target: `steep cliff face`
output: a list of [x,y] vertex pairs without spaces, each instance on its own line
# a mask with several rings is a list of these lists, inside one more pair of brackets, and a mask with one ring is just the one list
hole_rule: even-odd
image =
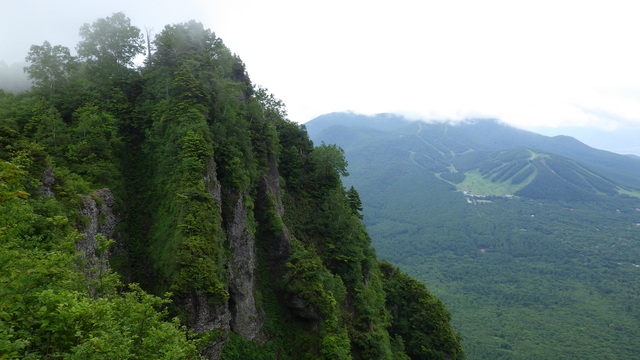
[[269,247],[270,256],[276,259],[276,263],[280,265],[285,265],[290,254],[291,240],[291,234],[283,219],[285,215],[285,209],[282,199],[282,191],[280,183],[281,179],[275,158],[271,155],[268,159],[268,167],[259,184],[259,193],[261,201],[261,206],[260,211],[267,213],[275,210],[275,214],[272,213],[272,218],[264,221],[276,221],[279,225],[273,232],[273,241]]
[[214,335],[209,343],[204,346],[203,355],[208,359],[215,360],[220,359],[223,349],[228,339],[230,330],[231,313],[227,304],[212,306],[210,296],[206,294],[199,294],[194,292],[186,296],[182,302],[181,307],[187,313],[188,319],[187,324],[192,331],[197,334],[213,333]]
[[[210,202],[221,213],[220,224],[226,224],[224,231],[228,255],[225,259],[225,267],[228,272],[228,281],[225,288],[228,293],[228,301],[215,306],[216,301],[207,293],[193,291],[186,295],[181,306],[186,312],[189,326],[196,334],[214,333],[211,344],[206,347],[203,353],[208,359],[216,360],[221,357],[223,349],[227,342],[231,331],[245,339],[263,345],[268,339],[268,335],[264,333],[265,317],[264,309],[257,304],[256,297],[258,290],[258,260],[254,228],[261,225],[255,223],[253,211],[246,202],[252,202],[250,194],[227,190],[223,192],[223,188],[218,178],[217,167],[214,156],[207,161],[206,171],[202,181],[205,191],[211,195]],[[269,169],[262,178],[258,198],[270,199],[279,216],[285,214],[280,195],[281,189],[279,184],[280,180],[275,159],[271,157],[269,163]],[[275,238],[270,257],[276,258],[280,268],[284,268],[288,254],[290,235],[284,226],[282,232]],[[300,302],[298,307],[305,307]]]
[[[106,81],[97,74],[80,74],[91,91],[67,102],[57,102],[63,94],[50,97],[53,105],[38,105],[44,115],[26,114],[14,127],[50,145],[50,156],[34,145],[33,154],[53,157],[63,175],[59,185],[53,173],[38,171],[43,201],[60,201],[41,208],[69,209],[84,235],[75,245],[96,277],[109,273],[106,239],[116,240],[111,264],[127,281],[140,284],[124,295],[132,308],[143,299],[156,317],[175,316],[200,340],[181,338],[186,348],[199,346],[206,359],[332,359],[406,359],[402,341],[414,341],[410,335],[391,337],[379,265],[356,207],[351,204],[341,181],[347,165],[340,148],[325,145],[314,147],[303,127],[288,120],[282,102],[250,82],[242,61],[202,24],[191,22],[167,26],[155,39],[156,52],[140,72],[127,68],[118,69],[123,79]],[[135,334],[117,341],[139,341],[125,355],[136,360],[145,343]],[[433,341],[434,352],[458,359],[458,351],[436,348],[443,342]],[[70,136],[53,139],[45,135],[67,128]],[[41,229],[65,222],[54,217],[39,224]],[[118,301],[122,283],[105,290]],[[154,297],[145,298],[142,291],[169,298],[170,305]],[[165,354],[165,358],[187,358],[192,350],[179,354]],[[76,94],[71,85],[63,95]],[[78,193],[82,201],[77,217]],[[80,346],[90,341],[78,339]],[[43,95],[56,90],[44,89]]]
[[231,317],[230,328],[239,335],[249,340],[263,342],[265,338],[262,332],[264,314],[257,308],[254,294],[256,290],[256,279],[257,257],[254,239],[249,228],[248,210],[243,201],[244,196],[239,196],[233,209],[233,220],[228,229],[228,240],[231,251],[231,258],[229,270],[230,280],[229,285]]
[[[197,334],[213,334],[211,342],[204,347],[203,354],[207,359],[219,359],[227,341],[235,319],[239,316],[232,305],[232,301],[221,303],[215,300],[210,293],[202,292],[191,288],[181,301],[181,307],[186,313],[186,321],[190,329]],[[217,177],[216,165],[214,157],[209,157],[206,161],[206,171],[201,180],[202,188],[211,196],[205,199],[215,211],[216,216],[215,221],[216,225],[222,223],[221,215],[223,202],[220,183]],[[236,228],[232,228],[231,231],[242,233],[241,224]],[[238,278],[237,282],[243,285],[244,278]],[[233,275],[229,281],[233,282]],[[240,316],[245,315],[241,312]]]

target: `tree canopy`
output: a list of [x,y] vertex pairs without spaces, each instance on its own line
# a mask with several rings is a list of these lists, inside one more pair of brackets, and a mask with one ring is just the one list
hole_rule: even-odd
[[59,86],[70,77],[75,70],[76,62],[75,58],[71,55],[69,49],[60,45],[52,46],[46,41],[41,45],[32,45],[28,54],[26,60],[30,65],[24,69],[29,78],[33,81],[35,85],[45,88],[52,89]]
[[[343,149],[333,145],[312,146],[304,127],[289,121],[282,101],[251,82],[243,62],[214,33],[195,21],[167,26],[154,38],[155,53],[138,68],[136,58],[143,50],[142,34],[123,13],[117,13],[82,26],[75,59],[66,48],[45,43],[31,48],[26,71],[35,83],[32,91],[16,95],[0,91],[0,309],[0,357],[12,359],[101,359],[248,359],[407,359],[402,331],[392,336],[380,267],[359,213],[363,209],[356,189],[345,190],[341,177],[348,175]],[[438,346],[437,353],[463,359],[455,339]],[[429,313],[430,302],[422,302],[408,312]],[[447,322],[438,324],[453,332]],[[393,293],[402,298],[402,289]]]
[[131,25],[130,20],[124,13],[118,12],[108,17],[99,19],[91,24],[84,24],[80,29],[81,40],[77,46],[78,56],[104,71],[114,69],[114,67],[131,67],[136,56],[143,53],[144,47],[143,36],[139,28]]

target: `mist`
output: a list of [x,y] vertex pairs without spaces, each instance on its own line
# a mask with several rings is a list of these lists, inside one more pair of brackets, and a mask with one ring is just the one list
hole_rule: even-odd
[[178,2],[161,0],[152,2],[146,1],[129,1],[121,0],[99,1],[59,0],[55,1],[41,0],[21,0],[3,4],[3,8],[0,14],[0,31],[1,37],[0,60],[9,65],[22,62],[30,49],[31,45],[40,45],[47,40],[52,46],[61,45],[69,48],[75,56],[75,47],[80,39],[79,30],[83,24],[92,22],[100,18],[104,18],[121,11],[130,19],[132,24],[142,30],[149,29],[154,29],[154,34],[158,33],[167,25],[196,20],[215,31],[215,26],[210,21],[213,11],[209,9],[210,5],[206,1],[186,0]]
[[[166,26],[196,20],[212,31],[244,62],[254,84],[264,87],[285,103],[290,120],[302,123],[322,114],[348,110],[366,114],[395,113],[429,119],[497,118],[513,126],[535,131],[535,127],[572,130],[585,127],[611,134],[640,131],[640,73],[637,68],[640,58],[633,35],[640,31],[640,23],[634,20],[635,6],[621,4],[563,3],[510,4],[496,3],[411,1],[394,4],[354,0],[346,3],[335,0],[314,4],[285,0],[256,1],[252,0],[217,1],[185,0],[179,3],[159,0],[154,2],[114,0],[107,2],[23,0],[7,3],[0,14],[0,61],[4,61],[0,88],[24,89],[29,86],[19,80],[22,71],[5,73],[6,68],[23,62],[31,45],[41,45],[44,41],[69,48],[74,55],[80,26],[122,11],[140,30],[150,29],[152,38]],[[638,149],[614,140],[595,144],[577,132],[563,134],[590,141],[590,145],[617,152],[638,154]]]
[[10,65],[3,61],[0,61],[0,89],[7,91],[16,93],[17,92],[26,91],[31,89],[32,84],[23,70],[27,63],[24,62],[20,63],[14,63]]

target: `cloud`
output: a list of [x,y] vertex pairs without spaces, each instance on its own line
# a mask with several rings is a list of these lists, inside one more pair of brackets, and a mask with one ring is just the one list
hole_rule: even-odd
[[[119,11],[125,12],[136,26],[153,28],[156,34],[166,25],[195,19],[214,31],[244,61],[253,82],[267,88],[284,101],[292,120],[304,122],[324,113],[349,110],[370,114],[388,112],[410,113],[429,118],[462,119],[472,117],[494,117],[518,126],[594,126],[605,128],[639,123],[640,48],[636,38],[640,31],[633,2],[612,0],[606,2],[560,1],[543,0],[532,2],[498,1],[449,1],[399,0],[394,2],[370,0],[308,2],[289,0],[230,0],[210,1],[186,0],[178,5],[172,1],[130,1],[90,2],[74,0],[47,1],[24,0],[11,2],[0,15],[0,32],[13,35],[0,49],[0,58],[9,62],[23,60],[30,44],[41,44],[44,40],[74,48],[80,25]],[[20,50],[12,46],[21,43]]]

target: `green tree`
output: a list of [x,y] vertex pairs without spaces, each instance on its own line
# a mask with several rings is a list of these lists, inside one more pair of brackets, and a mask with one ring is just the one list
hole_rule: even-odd
[[68,80],[77,67],[76,59],[71,55],[68,48],[60,45],[52,46],[46,41],[41,45],[32,45],[28,54],[26,60],[30,65],[24,68],[29,78],[37,85],[50,90],[60,87],[66,80]]
[[338,304],[333,294],[345,294],[344,285],[338,277],[334,277],[322,264],[322,260],[316,255],[304,249],[303,245],[293,238],[291,255],[286,265],[287,270],[284,276],[285,288],[288,293],[301,300],[308,306],[307,310],[312,314],[307,316],[320,318],[320,344],[320,359],[351,359],[350,348],[350,342],[344,325],[340,323]]
[[319,189],[336,188],[340,184],[341,186],[340,176],[348,176],[347,166],[348,164],[345,158],[343,149],[334,144],[330,144],[328,145],[323,142],[320,146],[314,148],[310,155],[310,160],[315,170],[314,174],[312,175]]
[[181,64],[184,60],[193,60],[210,65],[216,64],[221,75],[227,77],[232,73],[231,64],[234,57],[227,47],[224,44],[211,30],[205,29],[202,23],[192,20],[186,23],[171,25],[167,25],[155,38],[154,43],[157,49],[153,56],[152,64],[159,66],[168,66],[170,67]]
[[424,284],[417,281],[386,262],[381,262],[380,266],[383,276],[383,287],[387,296],[386,301],[391,319],[390,336],[400,336],[404,341],[407,355],[412,359],[422,360],[464,359],[464,353],[460,342],[461,336],[454,332],[450,324],[451,315],[440,300],[428,292]]
[[108,79],[112,76],[121,76],[126,68],[131,68],[134,64],[134,60],[136,56],[143,53],[144,49],[144,39],[140,29],[132,25],[129,18],[122,12],[118,12],[109,17],[99,19],[90,24],[84,24],[80,30],[80,35],[82,39],[77,46],[78,56],[86,61],[90,71],[97,71],[103,76]]
[[74,119],[71,129],[71,141],[67,146],[67,150],[65,156],[72,170],[102,184],[113,184],[113,180],[117,178],[119,161],[117,157],[122,149],[122,141],[118,131],[119,122],[116,117],[94,105],[86,105],[76,110],[73,115]]
[[62,118],[61,114],[55,107],[50,105],[46,100],[40,99],[32,108],[33,112],[31,117],[24,128],[25,132],[32,133],[33,138],[41,144],[46,147],[50,154],[62,155],[61,150],[69,141],[68,127]]
[[352,186],[347,190],[346,194],[347,200],[349,204],[349,206],[354,214],[358,216],[358,218],[362,219],[363,215],[359,213],[363,210],[363,209],[361,200],[359,194],[356,189]]

